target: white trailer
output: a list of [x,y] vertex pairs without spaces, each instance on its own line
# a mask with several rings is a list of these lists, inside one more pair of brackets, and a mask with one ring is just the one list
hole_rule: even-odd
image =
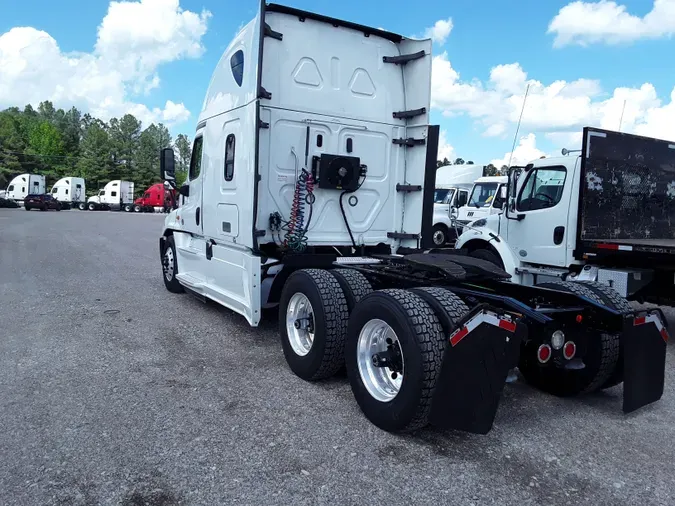
[[31,174],[26,173],[15,177],[10,182],[7,188],[6,193],[4,198],[15,201],[18,203],[22,203],[26,196],[30,194],[45,194],[45,176],[41,175]]
[[[198,119],[187,183],[179,189],[185,202],[167,215],[158,242],[165,286],[173,294],[188,290],[199,298],[212,300],[244,316],[252,327],[259,325],[264,307],[278,306],[281,343],[290,370],[307,381],[323,380],[345,367],[355,398],[367,418],[382,429],[397,431],[418,429],[428,423],[481,433],[490,431],[508,371],[523,357],[521,372],[537,388],[565,396],[603,388],[609,375],[620,371],[616,356],[606,358],[601,334],[633,346],[625,361],[624,411],[632,411],[661,398],[665,374],[665,345],[658,331],[659,315],[654,312],[622,315],[583,296],[503,282],[509,275],[488,262],[450,252],[430,253],[422,248],[431,238],[439,127],[429,125],[432,40],[415,40],[345,21],[262,1],[258,15],[237,34],[215,69]],[[164,180],[175,185],[175,154],[170,147],[161,151],[160,170]],[[551,340],[563,346],[552,350]]]
[[455,240],[458,235],[455,225],[455,219],[459,209],[467,203],[469,193],[475,181],[481,177],[483,172],[483,166],[470,164],[471,165],[453,165],[441,167],[436,171],[436,189],[434,194],[433,229],[433,240],[434,246],[441,247],[447,243]]
[[85,179],[78,177],[65,177],[58,180],[53,186],[51,191],[52,197],[62,203],[74,208],[76,207],[82,210],[86,209],[86,190]]
[[107,183],[103,189],[100,189],[98,195],[90,197],[87,201],[87,209],[92,210],[122,210],[128,212],[133,211],[134,201],[134,182],[121,180],[114,180]]

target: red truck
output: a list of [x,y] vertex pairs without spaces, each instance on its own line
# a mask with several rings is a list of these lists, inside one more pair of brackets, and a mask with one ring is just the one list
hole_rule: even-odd
[[154,212],[157,208],[161,208],[162,212],[167,212],[171,209],[176,198],[176,191],[166,186],[162,183],[156,183],[148,188],[141,197],[137,198],[134,202],[134,212]]

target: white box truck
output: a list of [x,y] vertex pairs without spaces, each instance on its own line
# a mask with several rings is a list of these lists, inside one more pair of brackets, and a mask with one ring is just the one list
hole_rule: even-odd
[[13,200],[21,205],[26,196],[30,194],[45,194],[45,176],[41,175],[31,174],[26,173],[19,175],[12,179],[7,187],[5,198],[9,200]]
[[[167,215],[158,241],[165,288],[176,294],[185,290],[241,313],[253,327],[259,324],[264,307],[278,307],[281,346],[290,369],[305,381],[321,381],[345,367],[356,401],[368,419],[387,431],[415,430],[429,423],[483,434],[491,429],[508,371],[517,364],[529,383],[560,396],[591,392],[624,381],[624,411],[629,412],[660,399],[664,386],[666,346],[661,331],[663,324],[658,311],[618,312],[593,298],[591,286],[577,293],[508,283],[509,275],[489,262],[468,257],[450,248],[449,253],[431,253],[423,245],[430,244],[438,146],[438,127],[429,125],[432,54],[430,40],[410,40],[403,36],[285,6],[261,3],[259,14],[238,33],[216,66],[197,125],[187,183],[179,189],[185,203]],[[160,154],[160,170],[164,180],[175,184],[175,154],[169,147]]]
[[65,177],[58,180],[52,187],[51,193],[53,197],[67,207],[78,208],[82,210],[86,209],[86,190],[85,179],[78,177]]
[[436,175],[436,190],[434,194],[433,229],[433,242],[435,247],[441,247],[450,242],[454,242],[459,234],[455,223],[457,215],[459,209],[466,205],[470,191],[475,181],[482,177],[484,167],[480,165],[468,164],[470,165],[451,165],[438,168]]
[[121,180],[114,180],[107,183],[103,189],[100,189],[98,195],[92,196],[87,201],[87,209],[92,211],[97,210],[122,210],[128,212],[132,212],[134,207],[134,182]]

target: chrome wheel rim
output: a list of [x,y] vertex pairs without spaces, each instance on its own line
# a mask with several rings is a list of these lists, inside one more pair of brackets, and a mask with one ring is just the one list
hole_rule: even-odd
[[166,276],[167,281],[172,281],[174,274],[174,262],[175,260],[172,248],[168,247],[165,252],[164,257],[163,267],[165,278]]
[[300,356],[304,356],[308,354],[313,344],[315,329],[315,321],[312,307],[308,298],[303,293],[295,293],[291,298],[289,302],[286,314],[286,326],[289,343],[294,352]]
[[[372,397],[381,402],[388,402],[394,399],[398,394],[402,385],[405,371],[402,350],[397,336],[393,329],[385,322],[379,319],[372,319],[363,326],[359,335],[357,346],[357,363],[361,379],[366,389]],[[399,353],[401,362],[401,371],[395,371],[388,367],[375,367],[373,358],[375,354],[385,352],[389,350]]]
[[445,242],[445,235],[442,231],[438,230],[433,233],[433,240],[434,244],[439,245],[443,245]]

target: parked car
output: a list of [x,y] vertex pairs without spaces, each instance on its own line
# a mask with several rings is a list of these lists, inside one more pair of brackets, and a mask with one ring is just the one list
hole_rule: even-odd
[[61,205],[59,201],[54,198],[51,194],[29,194],[24,200],[24,206],[25,210],[29,211],[32,209],[40,209],[41,211],[45,211],[51,209],[59,211],[61,210]]
[[0,208],[17,208],[20,206],[13,200],[11,200],[0,197]]

